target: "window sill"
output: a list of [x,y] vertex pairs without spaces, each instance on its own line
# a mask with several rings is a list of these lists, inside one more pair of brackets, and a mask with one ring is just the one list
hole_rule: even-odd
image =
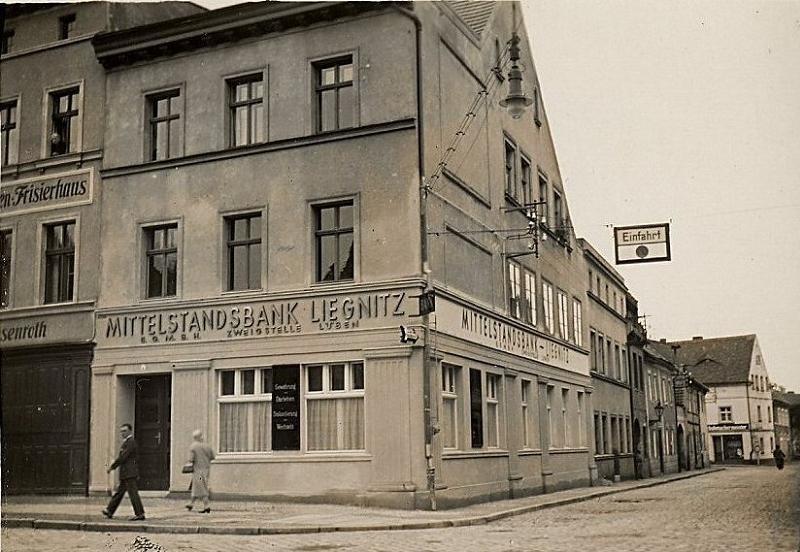
[[540,449],[524,449],[519,451],[518,452],[518,456],[522,457],[523,456],[541,456],[542,454],[542,450]]
[[584,447],[579,447],[575,448],[552,448],[548,450],[548,453],[552,455],[567,454],[583,453],[588,452],[588,448]]
[[303,453],[297,452],[286,453],[282,452],[246,453],[220,453],[211,464],[271,463],[338,462],[367,462],[372,460],[372,455],[366,452],[352,451],[335,453],[327,451],[325,452],[307,452]]
[[263,288],[256,288],[258,289],[236,290],[225,290],[221,291],[221,296],[228,298],[249,298],[258,296],[264,294],[266,290]]
[[506,450],[500,449],[493,449],[489,450],[461,451],[455,450],[451,452],[445,451],[442,454],[442,460],[480,458],[487,458],[508,457],[510,453]]

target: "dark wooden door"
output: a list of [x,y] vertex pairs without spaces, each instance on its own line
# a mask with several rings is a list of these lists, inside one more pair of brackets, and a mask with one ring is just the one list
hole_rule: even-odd
[[139,488],[145,490],[168,490],[170,480],[171,388],[171,375],[151,375],[137,377],[135,381],[135,417],[134,436],[138,445]]

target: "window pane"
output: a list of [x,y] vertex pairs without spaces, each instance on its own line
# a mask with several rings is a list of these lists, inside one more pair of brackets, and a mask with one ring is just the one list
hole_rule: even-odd
[[64,246],[68,248],[74,248],[74,234],[75,224],[65,224]]
[[363,363],[356,363],[352,365],[352,374],[353,382],[352,389],[357,390],[364,389],[364,368]]
[[241,390],[241,394],[247,395],[255,393],[255,370],[242,370],[240,373],[241,382],[240,380]]
[[345,234],[340,236],[340,240],[339,279],[353,279],[354,275],[354,253],[353,236],[351,232],[350,234]]
[[221,374],[221,388],[220,395],[234,395],[234,379],[235,371],[222,371]]
[[248,274],[247,269],[248,255],[247,246],[238,246],[232,248],[231,254],[232,254],[231,266],[232,270],[232,276],[231,289],[238,290],[247,289],[248,283]]
[[261,249],[260,244],[257,244],[249,246],[249,275],[248,289],[257,289],[261,287]]
[[348,82],[353,80],[353,64],[343,65],[339,66],[339,82]]
[[252,98],[263,98],[263,90],[264,88],[263,81],[259,79],[259,80],[252,83]]
[[336,276],[335,270],[336,254],[336,236],[324,236],[320,238],[320,246],[319,257],[320,261],[319,272],[319,281],[334,281]]
[[257,452],[271,450],[271,404],[266,401],[238,403],[220,403],[219,452]]
[[327,85],[331,85],[335,83],[336,69],[335,67],[331,67],[327,68],[320,69],[320,84],[324,86]]
[[323,387],[322,382],[322,366],[310,366],[307,368],[308,380],[308,391],[312,392],[315,391],[322,391]]
[[239,107],[234,110],[235,113],[233,122],[234,126],[234,146],[248,145],[248,111],[247,107]]
[[249,96],[248,91],[249,87],[249,83],[242,83],[235,86],[235,97],[236,101],[240,101],[248,99]]
[[170,114],[180,114],[181,109],[180,108],[180,98],[177,93],[169,98],[169,110]]
[[233,228],[233,239],[238,241],[239,240],[245,240],[249,237],[248,226],[248,218],[238,218],[232,220]]
[[58,301],[60,276],[60,257],[58,256],[47,257],[46,264],[45,301],[47,303]]
[[153,128],[154,133],[153,138],[153,144],[154,148],[153,155],[153,160],[161,160],[167,158],[168,147],[167,124],[165,121],[160,123],[156,123]]
[[335,226],[335,214],[336,208],[330,207],[332,208],[323,208],[319,210],[319,229],[324,230],[333,229]]
[[169,98],[163,98],[154,101],[154,113],[156,117],[166,117],[169,113]]
[[353,228],[353,205],[343,205],[339,207],[339,228]]
[[176,247],[176,241],[177,227],[169,227],[165,229],[164,234],[165,244],[166,248],[172,248]]
[[330,390],[335,391],[345,390],[345,366],[342,364],[336,364],[329,367],[330,381]]
[[273,378],[271,369],[262,369],[261,372],[262,382],[261,393],[273,393]]
[[168,156],[171,158],[177,157],[181,155],[181,146],[180,139],[181,135],[180,126],[180,119],[174,119],[169,122],[170,127],[169,140],[169,151]]
[[63,228],[60,226],[48,226],[47,229],[47,249],[51,250],[56,249],[60,249],[62,245],[63,239]]
[[355,90],[353,86],[349,86],[339,89],[339,121],[338,128],[348,128],[354,126],[355,93]]
[[166,255],[166,268],[167,272],[166,293],[165,295],[170,296],[176,295],[177,273],[177,252],[173,252]]
[[325,90],[320,93],[320,111],[319,115],[320,123],[320,130],[325,131],[336,130],[336,90]]
[[260,239],[261,235],[261,216],[259,215],[249,217],[250,224],[249,233],[249,237],[252,239]]
[[68,95],[63,95],[58,98],[58,109],[57,107],[59,113],[64,113],[69,111],[70,105],[70,95],[66,94]]
[[162,296],[162,281],[164,270],[164,259],[163,255],[154,255],[148,257],[148,297],[157,297]]
[[263,110],[263,104],[259,103],[251,106],[251,122],[250,126],[251,130],[251,143],[259,143],[263,141],[264,137]]
[[65,279],[63,292],[59,298],[62,301],[72,300],[73,296],[74,280],[74,254],[67,254],[63,256],[63,264],[62,269],[65,275]]

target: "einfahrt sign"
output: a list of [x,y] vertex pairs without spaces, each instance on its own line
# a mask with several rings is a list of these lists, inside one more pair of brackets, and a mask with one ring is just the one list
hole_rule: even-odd
[[671,256],[669,236],[669,223],[619,227],[614,228],[616,264],[625,264],[667,261],[671,260]]

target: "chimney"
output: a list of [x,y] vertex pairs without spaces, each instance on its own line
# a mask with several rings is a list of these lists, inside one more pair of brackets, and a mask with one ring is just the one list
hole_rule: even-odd
[[665,343],[667,343],[667,339],[666,338],[662,338],[658,341],[661,343],[667,344]]
[[692,339],[694,341],[699,340],[703,340],[703,336],[693,336]]

